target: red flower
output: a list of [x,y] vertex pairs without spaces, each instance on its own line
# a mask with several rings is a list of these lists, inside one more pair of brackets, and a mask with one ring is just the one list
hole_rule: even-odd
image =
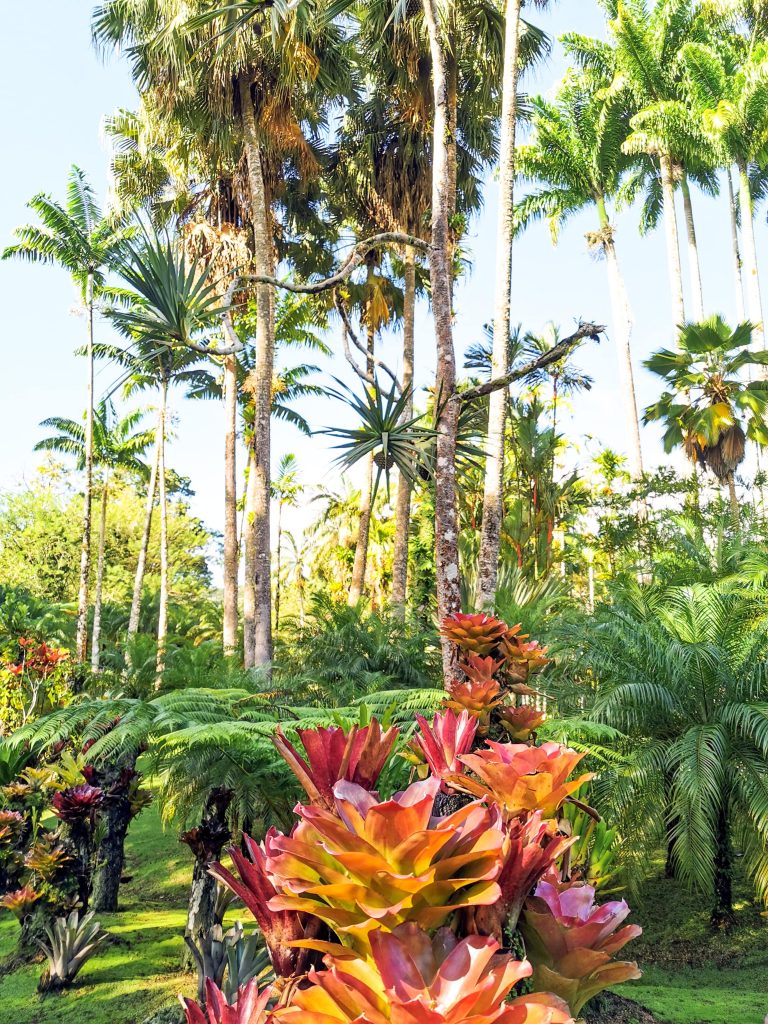
[[[449,773],[461,773],[464,769],[458,758],[471,750],[477,727],[477,720],[465,709],[458,715],[448,709],[443,714],[436,713],[431,726],[420,714],[415,716],[421,731],[415,734],[410,745],[412,749],[423,756],[433,775],[442,779]],[[448,789],[443,784],[443,791]]]
[[70,823],[83,820],[94,813],[103,802],[104,794],[101,788],[85,784],[54,793],[52,800],[53,813],[63,821]]

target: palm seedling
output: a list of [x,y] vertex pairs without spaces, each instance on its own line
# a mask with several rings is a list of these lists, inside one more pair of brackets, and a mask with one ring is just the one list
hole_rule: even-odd
[[48,966],[42,976],[38,987],[41,992],[61,989],[70,985],[86,962],[109,940],[109,935],[101,930],[100,922],[93,921],[93,911],[81,917],[76,909],[66,917],[57,918],[52,925],[44,925],[48,941],[37,940],[48,960]]

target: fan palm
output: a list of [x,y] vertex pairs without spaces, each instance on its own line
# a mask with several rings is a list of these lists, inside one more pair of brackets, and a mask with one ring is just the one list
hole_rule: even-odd
[[619,349],[619,368],[633,476],[640,477],[643,471],[642,454],[631,350],[632,313],[616,249],[615,231],[610,218],[608,204],[616,195],[631,161],[620,150],[627,128],[627,118],[623,107],[604,95],[605,78],[595,71],[568,74],[553,102],[538,98],[533,101],[534,140],[517,151],[517,170],[523,179],[534,184],[535,188],[521,199],[516,210],[517,225],[522,228],[535,219],[547,218],[556,239],[560,228],[570,217],[586,208],[595,207],[598,229],[587,236],[589,246],[606,258],[613,322]]
[[2,252],[2,259],[18,258],[32,262],[58,265],[70,273],[85,306],[88,326],[86,353],[87,365],[86,413],[84,443],[84,492],[82,541],[79,580],[76,655],[79,662],[84,662],[87,654],[88,590],[90,572],[94,419],[94,315],[97,301],[106,286],[105,275],[114,262],[128,232],[125,225],[101,211],[93,191],[82,170],[73,165],[69,175],[66,201],[62,204],[43,194],[35,195],[27,206],[39,216],[42,226],[28,225],[15,230],[17,241]]
[[768,366],[768,353],[750,348],[754,327],[747,321],[732,330],[721,317],[716,316],[699,324],[686,324],[680,334],[678,351],[659,350],[645,362],[647,368],[662,378],[669,389],[663,393],[658,402],[646,409],[644,418],[646,422],[661,420],[665,428],[664,447],[668,453],[676,446],[682,446],[691,461],[712,470],[719,482],[728,484],[734,530],[739,527],[739,508],[735,485],[735,471],[744,459],[746,438],[753,440],[762,445],[768,444],[768,381],[745,381],[741,372],[746,366]]
[[[105,399],[100,402],[94,413],[93,438],[93,465],[102,470],[100,523],[91,646],[91,668],[94,673],[99,672],[100,654],[100,633],[105,557],[107,515],[110,477],[116,471],[122,470],[142,475],[147,471],[142,458],[153,441],[153,433],[140,428],[145,415],[144,410],[135,410],[118,419],[112,402]],[[84,467],[86,456],[86,433],[83,424],[65,418],[51,417],[42,422],[40,426],[55,429],[57,433],[36,443],[35,449],[59,452],[74,455],[79,468]]]
[[745,868],[762,900],[768,898],[768,693],[766,686],[768,643],[764,611],[765,592],[744,595],[714,583],[672,588],[642,588],[634,584],[615,592],[612,603],[570,635],[580,650],[580,661],[594,675],[597,689],[590,717],[618,728],[635,740],[629,767],[612,784],[612,794],[622,819],[622,832],[634,847],[648,849],[649,844],[667,834],[671,842],[671,857],[675,872],[710,895],[713,925],[722,926],[731,920],[734,845],[742,851]]

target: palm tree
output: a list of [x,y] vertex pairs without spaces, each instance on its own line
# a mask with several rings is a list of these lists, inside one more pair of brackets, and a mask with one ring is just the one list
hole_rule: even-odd
[[739,529],[739,507],[735,484],[735,471],[744,459],[746,438],[762,446],[768,444],[768,382],[764,380],[747,382],[740,372],[751,365],[768,366],[768,353],[750,348],[754,327],[747,321],[732,330],[721,317],[715,316],[699,324],[686,324],[679,335],[679,351],[659,350],[645,362],[647,368],[662,378],[669,389],[663,393],[658,402],[645,410],[644,422],[660,420],[665,427],[664,446],[667,452],[680,445],[693,463],[712,470],[719,482],[728,485],[733,527]]
[[[139,428],[145,416],[144,410],[135,410],[118,419],[111,400],[102,399],[94,413],[93,452],[93,466],[102,470],[101,489],[101,504],[95,593],[91,645],[91,670],[98,674],[100,658],[100,630],[105,559],[106,531],[109,488],[111,475],[122,470],[144,476],[147,468],[142,458],[153,440],[152,432]],[[81,423],[63,417],[52,417],[42,421],[41,426],[57,430],[56,434],[42,440],[35,445],[35,450],[53,451],[74,455],[79,469],[84,468],[86,453],[85,429]]]
[[579,661],[596,682],[596,695],[588,717],[617,728],[632,737],[633,749],[627,767],[612,778],[611,796],[632,852],[646,851],[663,837],[670,839],[673,871],[711,896],[713,926],[724,927],[732,920],[732,886],[735,842],[742,852],[744,867],[762,900],[768,897],[768,809],[765,785],[768,757],[765,678],[768,649],[764,615],[765,591],[739,588],[717,581],[682,587],[641,587],[633,583],[613,591],[611,603],[573,630],[566,627],[564,640],[579,648]]
[[533,100],[534,140],[517,151],[518,174],[537,187],[521,199],[516,208],[517,224],[522,228],[535,219],[547,218],[555,240],[561,227],[570,217],[586,208],[595,207],[598,229],[586,236],[590,247],[604,257],[607,269],[614,331],[618,343],[619,369],[632,473],[637,480],[643,473],[642,450],[631,351],[632,313],[617,253],[615,229],[611,222],[608,204],[615,199],[631,161],[620,150],[627,126],[627,118],[622,106],[604,97],[605,78],[594,72],[570,72],[553,102],[538,98]]
[[272,483],[272,494],[278,505],[277,525],[276,571],[275,594],[275,632],[279,632],[281,590],[282,548],[282,512],[285,507],[297,507],[299,498],[304,490],[304,485],[300,483],[298,476],[298,467],[295,455],[288,453],[281,457],[276,476]]
[[16,242],[3,250],[2,259],[14,257],[33,262],[59,265],[70,273],[84,303],[87,321],[87,377],[84,446],[84,492],[82,540],[79,578],[76,652],[77,662],[84,663],[87,655],[88,589],[90,572],[94,422],[94,317],[97,301],[105,288],[105,274],[115,260],[128,231],[118,220],[102,213],[93,191],[81,169],[73,165],[68,180],[66,201],[62,204],[43,194],[35,195],[28,204],[43,224],[20,227],[15,232]]
[[[133,344],[127,351],[108,346],[100,346],[100,354],[114,359],[128,370],[128,392],[149,386],[158,388],[160,395],[156,441],[161,527],[161,578],[158,629],[157,674],[159,681],[164,667],[169,591],[167,482],[166,471],[167,397],[172,383],[202,390],[210,388],[210,373],[199,365],[203,358],[194,346],[205,348],[205,339],[218,328],[222,311],[214,285],[209,280],[210,265],[204,270],[189,262],[182,246],[145,233],[141,244],[128,243],[117,269],[129,288],[123,291],[123,306],[110,308],[106,315]],[[145,530],[134,589],[128,640],[137,633],[141,592],[154,496],[149,493]]]

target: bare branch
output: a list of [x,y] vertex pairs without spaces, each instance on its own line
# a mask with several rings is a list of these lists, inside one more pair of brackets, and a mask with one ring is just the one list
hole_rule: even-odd
[[501,377],[493,379],[479,386],[455,394],[451,400],[465,402],[474,400],[506,387],[564,358],[578,343],[586,338],[597,341],[606,330],[605,326],[581,322],[575,333],[564,339],[543,355],[523,366],[513,370]]
[[187,347],[207,355],[220,356],[232,355],[245,349],[243,343],[237,338],[231,319],[232,300],[237,289],[245,282],[265,285],[295,293],[315,295],[336,287],[348,278],[362,263],[366,255],[371,249],[391,244],[410,246],[424,253],[428,253],[432,247],[426,242],[415,236],[400,232],[382,232],[356,242],[347,257],[336,272],[327,278],[318,281],[301,284],[282,280],[268,275],[237,275],[230,283],[225,294],[224,303],[226,310],[222,318],[225,330],[230,342],[228,346],[216,347],[190,342],[184,343]]
[[375,378],[367,371],[362,371],[355,361],[348,347],[347,338],[351,338],[355,346],[367,359],[371,361],[388,375],[398,393],[402,393],[402,385],[394,372],[379,358],[369,351],[361,342],[353,329],[343,300],[337,291],[334,297],[337,310],[342,320],[344,328],[344,337],[345,355],[348,361],[359,377],[371,385],[375,385]]

